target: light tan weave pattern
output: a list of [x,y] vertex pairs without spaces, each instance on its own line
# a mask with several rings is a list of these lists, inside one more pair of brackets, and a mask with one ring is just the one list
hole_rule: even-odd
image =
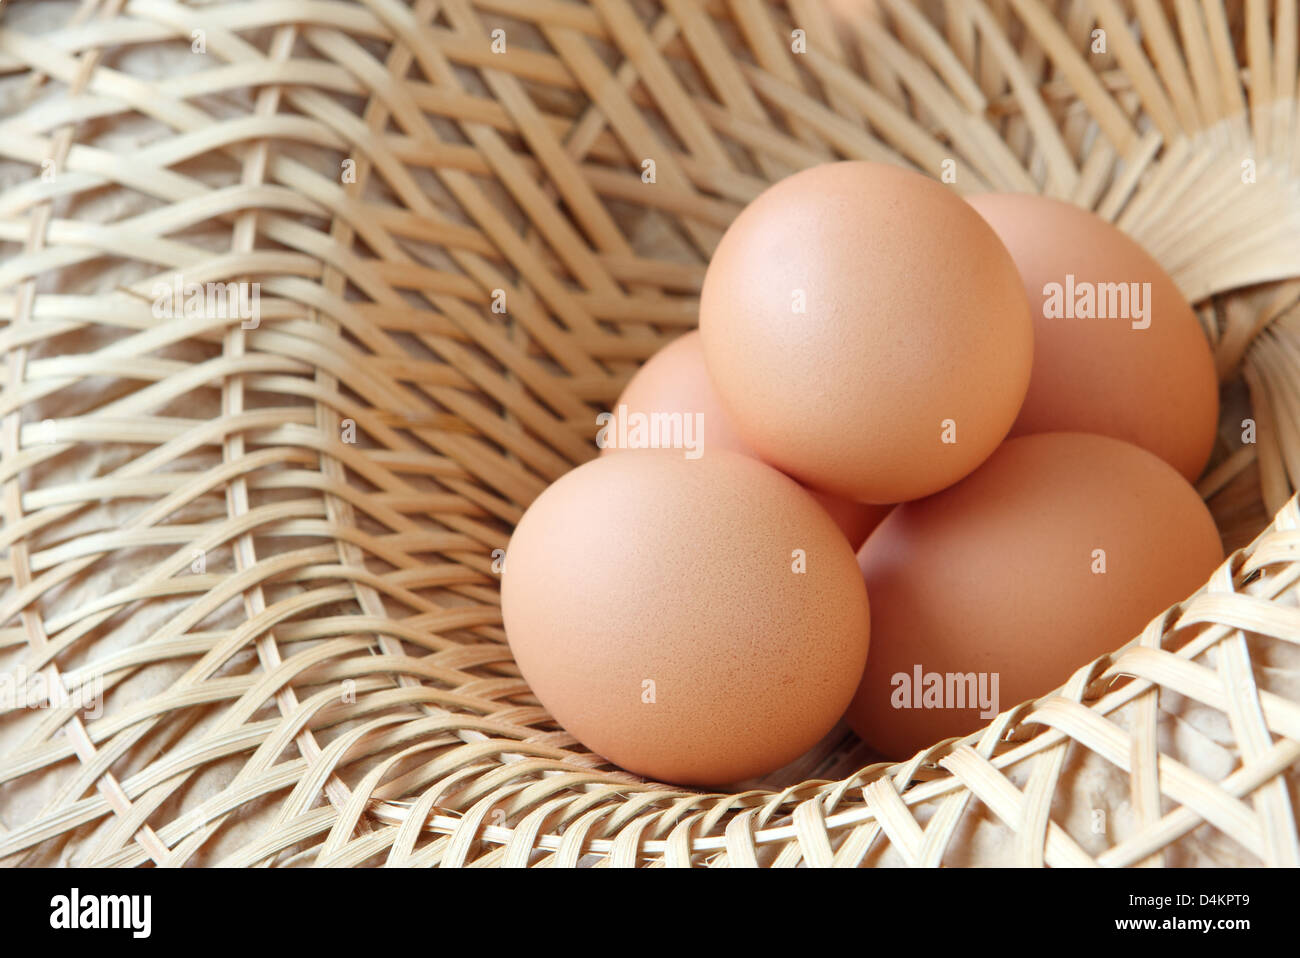
[[[0,696],[0,863],[425,865],[1300,864],[1300,506],[1300,143],[1296,0],[1159,4],[1156,0],[844,1],[845,22],[815,0],[420,0],[6,3],[0,17],[0,517]],[[1099,210],[1148,246],[1197,305],[1225,381],[1221,447],[1201,487],[1234,554],[1205,587],[1116,654],[1086,665],[1057,693],[1007,711],[982,732],[895,765],[869,764],[851,736],[835,736],[770,786],[709,795],[643,782],[608,766],[555,726],[518,676],[501,630],[495,562],[523,508],[551,481],[593,454],[594,421],[640,362],[693,322],[705,263],[727,223],[769,182],[805,166],[846,156],[900,163],[954,179],[957,191],[1038,190]],[[155,287],[174,283],[260,283],[256,323],[203,304],[172,316]],[[93,709],[44,691],[101,690]]]

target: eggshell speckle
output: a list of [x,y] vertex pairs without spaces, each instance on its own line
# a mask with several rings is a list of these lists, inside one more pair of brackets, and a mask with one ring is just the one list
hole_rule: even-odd
[[938,495],[899,506],[883,521],[858,554],[872,602],[872,649],[863,679],[846,717],[857,733],[889,758],[903,758],[948,736],[969,733],[988,723],[977,708],[957,708],[955,694],[937,707],[924,706],[925,675],[973,676],[991,692],[991,676],[997,675],[998,700],[992,714],[1049,692],[1082,666],[1136,636],[1155,615],[1198,590],[1224,556],[1214,521],[1194,489],[1171,467],[1147,451],[1110,437],[1050,432],[1006,441],[975,473]]
[[701,297],[700,327],[708,369],[738,432],[760,457],[809,486],[860,502],[891,503],[933,493],[966,475],[992,452],[1014,422],[1028,383],[1033,345],[1029,307],[1013,261],[988,225],[950,189],[918,173],[880,164],[844,162],[813,167],[781,180],[758,196],[728,227],[708,267]]
[[[1021,274],[1035,323],[1035,359],[1026,398],[1011,435],[1053,431],[1092,432],[1127,440],[1157,454],[1191,481],[1201,474],[1212,451],[1218,418],[1218,385],[1211,348],[1191,307],[1159,264],[1133,239],[1098,215],[1069,203],[1029,194],[986,194],[969,198],[970,205],[988,221],[1009,250]],[[1127,310],[1117,293],[1112,310],[1109,284],[1136,284],[1140,297],[1130,298]],[[1149,282],[1150,308],[1139,316],[1135,304],[1146,301],[1143,284]],[[1060,297],[1049,303],[1049,284],[1058,286]]]
[[[641,367],[625,387],[615,406],[616,415],[625,406],[628,413],[666,413],[699,414],[703,427],[698,450],[700,455],[707,455],[714,450],[725,450],[757,458],[757,454],[740,436],[731,423],[708,374],[698,331],[690,331],[663,347]],[[889,507],[861,503],[809,489],[813,496],[827,511],[856,550],[888,511]],[[601,455],[624,450],[619,445],[606,445]]]
[[503,617],[510,646],[525,680],[558,722],[589,748],[625,769],[663,781],[702,785],[724,784],[772,771],[799,756],[833,728],[852,696],[867,655],[869,620],[867,596],[852,550],[829,517],[795,481],[750,458],[721,450],[691,461],[672,451],[642,451],[596,458],[554,482],[527,510],[508,546],[502,588]]

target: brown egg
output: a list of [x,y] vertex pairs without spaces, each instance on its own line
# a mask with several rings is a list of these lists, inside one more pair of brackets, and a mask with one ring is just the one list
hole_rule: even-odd
[[1032,355],[1032,322],[1015,265],[988,225],[948,188],[925,176],[892,166],[844,161],[810,168],[777,182],[746,207],[723,236],[707,270],[701,297],[700,327],[708,369],[738,432],[760,457],[809,486],[860,502],[893,503],[936,492],[970,472],[994,450],[1014,421],[1027,386]]
[[[698,331],[691,331],[679,337],[661,349],[642,366],[625,387],[614,408],[614,417],[659,414],[669,416],[682,415],[683,454],[704,455],[713,450],[726,450],[757,458],[757,454],[739,435],[729,420],[706,369]],[[813,496],[828,512],[856,550],[888,511],[890,507],[861,503],[809,489]],[[627,448],[615,442],[603,446],[602,455]],[[609,429],[609,438],[618,439],[618,429]],[[695,417],[688,426],[686,417]]]
[[1149,449],[1194,482],[1204,468],[1213,448],[1218,418],[1218,387],[1212,351],[1192,308],[1160,265],[1126,234],[1096,214],[1066,202],[1027,194],[990,194],[971,197],[969,203],[990,223],[1014,258],[1023,279],[1035,325],[1034,365],[1027,396],[1011,435],[1053,431],[1081,431],[1113,436]]
[[1006,441],[972,476],[934,496],[897,507],[879,526],[858,554],[871,599],[872,647],[862,683],[846,716],[857,733],[889,758],[904,758],[946,737],[975,731],[1000,711],[1051,691],[1087,662],[1124,644],[1167,607],[1186,598],[1205,582],[1224,556],[1212,517],[1192,487],[1173,468],[1143,449],[1105,436],[1049,432]]
[[508,641],[525,680],[558,722],[587,747],[627,770],[663,781],[694,785],[722,784],[769,772],[800,756],[835,725],[853,694],[867,654],[869,621],[866,592],[852,550],[826,513],[793,480],[751,458],[719,450],[693,461],[672,452],[642,452],[596,458],[554,482],[527,510],[508,545],[502,589],[502,608]]

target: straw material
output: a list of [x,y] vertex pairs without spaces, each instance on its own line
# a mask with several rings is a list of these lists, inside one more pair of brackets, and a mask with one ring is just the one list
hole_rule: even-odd
[[[102,682],[99,708],[11,700],[0,712],[0,862],[114,865],[815,865],[1300,863],[1300,504],[1300,193],[1296,0],[843,2],[849,21],[814,0],[593,0],[392,0],[178,4],[172,0],[91,0],[5,6],[0,27],[0,330],[5,363],[0,432],[0,669],[73,690]],[[1158,618],[1126,648],[1082,667],[1062,689],[899,765],[876,764],[843,730],[762,786],[711,795],[644,782],[610,767],[555,726],[517,675],[501,628],[495,559],[524,508],[548,483],[593,454],[594,417],[656,348],[693,324],[704,264],[729,220],[772,179],[842,156],[889,161],[954,176],[957,191],[1036,190],[1100,210],[1147,246],[1197,305],[1225,384],[1220,449],[1201,487],[1234,554],[1201,590]],[[182,283],[260,283],[257,323],[204,306],[170,316],[154,287]]]

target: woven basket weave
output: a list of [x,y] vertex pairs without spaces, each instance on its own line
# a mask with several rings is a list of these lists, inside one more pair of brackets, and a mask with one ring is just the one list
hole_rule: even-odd
[[[593,0],[392,0],[178,4],[169,0],[88,0],[83,3],[6,4],[0,20],[0,318],[5,364],[0,433],[0,668],[77,689],[101,680],[100,709],[12,704],[0,711],[0,863],[462,865],[1300,864],[1300,505],[1300,129],[1296,1],[1033,0],[841,3],[845,19],[815,0]],[[554,724],[520,679],[501,631],[495,559],[524,508],[551,481],[594,453],[595,414],[610,405],[639,362],[693,323],[704,266],[724,227],[771,180],[834,158],[866,158],[955,173],[957,191],[1036,190],[1097,209],[1145,244],[1197,305],[1225,384],[1220,448],[1201,486],[1233,554],[1207,584],[1116,653],[1086,664],[1056,693],[1006,711],[983,731],[896,764],[877,763],[842,729],[793,767],[729,795],[650,784],[604,764]],[[260,321],[158,313],[154,289],[179,274],[187,282],[260,282]]]

